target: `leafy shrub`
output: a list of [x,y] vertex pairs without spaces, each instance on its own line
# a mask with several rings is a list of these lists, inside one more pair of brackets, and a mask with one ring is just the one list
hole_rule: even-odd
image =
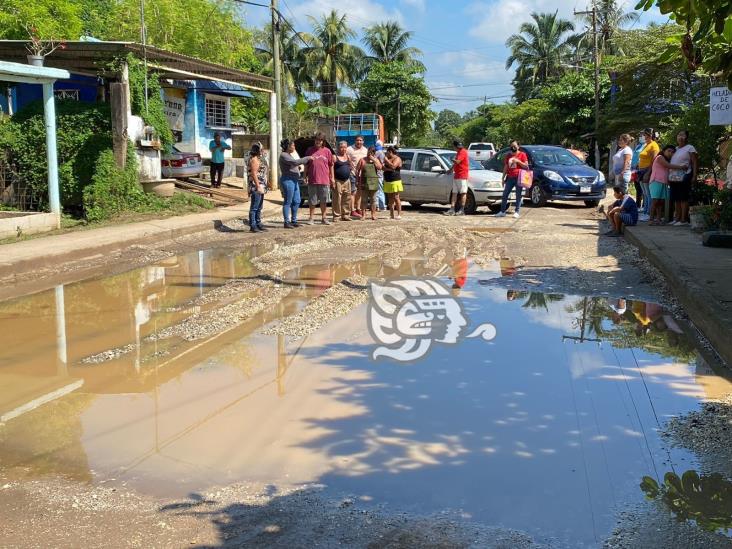
[[145,68],[142,62],[130,54],[126,60],[128,64],[131,108],[133,114],[142,117],[146,124],[152,126],[157,132],[164,149],[169,151],[174,142],[174,137],[165,113],[158,74],[152,72],[148,75],[147,84],[148,95],[147,108],[145,106]]
[[[108,104],[94,104],[62,100],[56,102],[57,148],[59,167],[59,182],[62,206],[68,211],[78,211],[82,201],[83,190],[91,182],[97,160],[103,150],[111,149],[111,118]],[[0,149],[7,151],[9,160],[13,168],[22,178],[44,208],[48,203],[48,193],[45,126],[42,102],[38,101],[30,104],[20,111],[8,122],[0,125]]]
[[144,200],[144,193],[138,181],[138,165],[134,147],[130,142],[128,146],[127,161],[124,169],[120,169],[116,164],[111,148],[104,151],[100,154],[95,166],[91,184],[84,189],[83,196],[83,202],[86,218],[91,222],[104,220],[126,210],[133,209]]

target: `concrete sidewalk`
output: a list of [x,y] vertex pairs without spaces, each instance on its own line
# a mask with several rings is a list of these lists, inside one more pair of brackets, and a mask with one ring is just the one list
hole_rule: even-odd
[[[95,229],[81,230],[8,244],[0,246],[0,277],[32,269],[47,267],[63,261],[69,261],[103,253],[107,253],[133,245],[166,239],[214,228],[214,221],[225,221],[237,218],[246,218],[248,214],[249,204],[237,204],[237,205],[216,209],[206,212],[126,224],[112,225]],[[276,205],[270,203],[267,212]]]
[[700,234],[692,232],[686,227],[650,227],[646,225],[626,228],[626,239],[638,247],[643,255],[664,274],[670,287],[692,321],[708,339],[728,365],[732,367],[732,249],[710,248],[702,246]]

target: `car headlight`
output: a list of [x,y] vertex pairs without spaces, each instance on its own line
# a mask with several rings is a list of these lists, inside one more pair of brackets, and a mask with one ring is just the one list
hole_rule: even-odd
[[478,189],[497,189],[502,187],[501,180],[486,180],[488,181],[479,182],[473,185]]
[[606,179],[605,176],[603,172],[599,172],[598,181],[598,182],[603,183],[607,180]]
[[550,170],[545,170],[543,173],[544,176],[549,179],[553,181],[561,182],[565,180],[563,178],[561,175],[554,171]]

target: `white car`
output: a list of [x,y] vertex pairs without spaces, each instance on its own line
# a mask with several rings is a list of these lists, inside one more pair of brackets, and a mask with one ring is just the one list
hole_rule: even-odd
[[480,142],[482,143],[471,143],[468,147],[469,158],[481,162],[488,160],[496,154],[496,149],[493,143]]
[[[448,174],[456,154],[455,150],[439,149],[405,149],[397,150],[403,164],[401,172],[404,191],[400,197],[415,207],[420,207],[426,203],[449,204],[452,192],[453,174]],[[503,191],[502,173],[486,169],[478,162],[470,160],[468,188],[465,210],[467,214],[475,213],[478,207],[487,206],[493,212],[499,211]]]
[[201,155],[196,153],[189,153],[181,151],[174,147],[170,153],[163,153],[161,158],[162,176],[166,178],[174,178],[199,177],[204,170]]

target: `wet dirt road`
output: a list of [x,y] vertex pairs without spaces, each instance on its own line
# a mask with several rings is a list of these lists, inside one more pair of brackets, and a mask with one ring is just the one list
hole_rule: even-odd
[[[404,224],[356,222],[329,228],[311,227],[295,237],[272,232],[257,240],[236,232],[207,234],[145,250],[158,259],[135,269],[63,285],[0,303],[0,515],[7,517],[0,529],[7,546],[122,546],[292,546],[663,547],[724,547],[730,544],[722,532],[700,529],[704,512],[683,523],[661,501],[647,502],[646,495],[668,475],[700,470],[699,455],[660,436],[668,419],[698,409],[699,402],[732,393],[731,382],[710,367],[710,354],[664,294],[662,281],[619,240],[598,240],[596,215],[584,208],[557,207],[530,211],[518,222],[483,216],[447,220],[435,209],[409,213]],[[421,280],[433,276],[450,290],[441,299],[459,304],[461,314],[449,316],[462,333],[456,342],[431,344],[429,353],[409,363],[372,358],[376,343],[369,327],[368,281],[383,283],[405,277]],[[496,329],[491,341],[465,336],[487,322]]]

